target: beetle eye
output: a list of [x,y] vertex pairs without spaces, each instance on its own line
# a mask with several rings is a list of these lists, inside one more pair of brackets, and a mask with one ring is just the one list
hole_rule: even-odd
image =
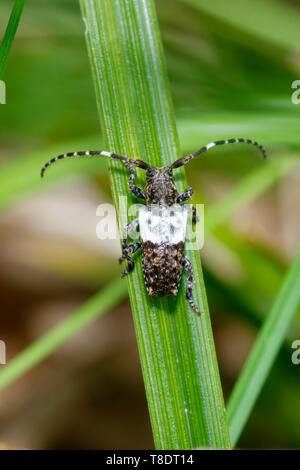
[[156,173],[155,169],[151,168],[147,170],[147,177],[154,177]]

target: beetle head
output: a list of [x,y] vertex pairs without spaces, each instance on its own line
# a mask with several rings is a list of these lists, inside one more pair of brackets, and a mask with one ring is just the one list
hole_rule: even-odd
[[172,170],[168,167],[156,167],[148,169],[146,174],[147,184],[145,188],[145,193],[146,201],[147,205],[155,204],[161,205],[165,205],[170,206],[176,203],[178,195],[176,187],[173,181],[173,175]]
[[171,168],[167,167],[153,167],[148,169],[146,175],[147,183],[157,180],[161,181],[162,180],[173,180],[173,173]]

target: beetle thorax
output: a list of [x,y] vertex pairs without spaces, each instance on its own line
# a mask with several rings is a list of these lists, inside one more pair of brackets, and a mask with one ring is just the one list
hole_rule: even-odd
[[147,205],[157,205],[170,206],[176,203],[178,195],[178,192],[173,180],[172,170],[168,167],[163,167],[161,168],[150,168],[147,172],[147,184],[145,188],[145,196]]

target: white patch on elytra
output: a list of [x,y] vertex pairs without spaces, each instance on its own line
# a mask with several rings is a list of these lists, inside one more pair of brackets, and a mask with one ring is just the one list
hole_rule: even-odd
[[169,207],[152,205],[153,206],[142,206],[139,210],[139,217],[138,215],[140,230],[140,235],[143,242],[150,241],[155,244],[161,244],[165,243],[170,244],[177,244],[182,241],[184,242],[185,238],[188,213],[192,211],[192,205],[184,205],[182,206],[175,204]]

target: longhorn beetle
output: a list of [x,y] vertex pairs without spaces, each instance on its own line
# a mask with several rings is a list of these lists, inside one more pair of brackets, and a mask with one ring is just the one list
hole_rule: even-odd
[[[87,156],[104,156],[119,160],[129,169],[129,187],[132,193],[138,198],[145,200],[146,206],[140,207],[138,218],[130,222],[123,228],[122,255],[119,259],[120,264],[127,259],[128,267],[122,274],[122,278],[134,269],[134,262],[131,256],[142,247],[142,262],[145,282],[148,293],[150,297],[158,295],[172,295],[176,297],[178,290],[183,267],[189,272],[186,288],[186,297],[192,309],[200,316],[200,312],[193,300],[192,292],[193,270],[190,260],[184,254],[184,246],[188,207],[179,205],[190,199],[193,193],[192,187],[188,187],[184,193],[179,194],[173,180],[173,170],[183,166],[198,155],[207,151],[217,145],[236,143],[248,143],[258,147],[266,159],[266,152],[263,146],[253,140],[238,138],[212,142],[193,153],[177,160],[168,167],[150,167],[146,162],[129,158],[113,153],[105,151],[82,151],[62,154],[48,161],[41,170],[42,178],[48,166],[60,159],[68,157]],[[144,190],[134,185],[136,174],[133,165],[146,171],[146,179],[147,183]],[[140,228],[141,241],[136,243],[128,244],[128,234]],[[192,205],[193,215],[193,223],[197,222],[196,208]]]

